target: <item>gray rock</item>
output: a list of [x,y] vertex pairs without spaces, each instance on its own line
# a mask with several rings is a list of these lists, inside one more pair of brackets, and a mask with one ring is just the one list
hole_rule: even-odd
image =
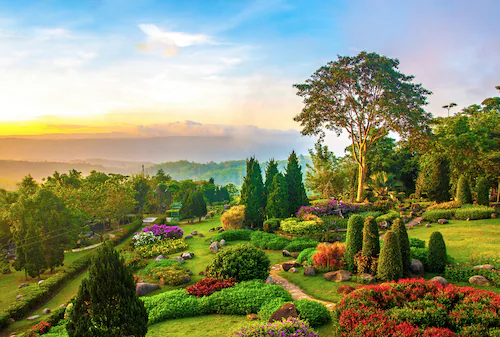
[[429,223],[425,225],[425,228],[430,228],[431,226],[431,224]]
[[362,283],[369,284],[374,283],[375,281],[375,279],[373,275],[366,273],[362,273],[357,275],[357,278],[362,280]]
[[45,280],[40,280],[39,282],[38,280],[38,285],[41,285],[44,281]]
[[42,311],[42,313],[46,315],[47,314],[51,313],[51,310],[48,308],[44,308]]
[[422,262],[420,260],[416,259],[412,259],[411,263],[409,267],[410,270],[409,270],[412,277],[422,277],[424,274],[424,266]]
[[192,259],[193,257],[193,255],[189,252],[185,252],[183,253],[182,253],[180,257],[184,259],[185,260]]
[[487,279],[485,277],[478,275],[476,275],[469,278],[469,283],[480,286],[491,286],[491,282]]
[[221,247],[226,245],[226,241],[223,239],[220,240],[220,245]]
[[265,283],[270,284],[275,284],[275,283],[274,279],[270,276],[268,276],[268,277],[265,282]]
[[200,271],[198,275],[200,276],[204,276],[205,275],[203,271],[201,271],[201,273]]
[[298,267],[299,265],[294,261],[293,261],[282,262],[281,266],[284,271],[288,271],[292,268],[294,267]]
[[184,237],[185,240],[190,239],[194,238],[193,237],[192,235],[188,235]]
[[218,230],[219,234],[220,233],[224,231],[224,230],[225,229],[221,228],[219,229]]
[[178,257],[174,257],[173,260],[175,260],[179,262],[181,264],[185,263],[185,262],[184,258],[177,256]]
[[490,264],[485,264],[483,265],[478,265],[473,267],[473,270],[479,270],[481,269],[492,270],[496,269],[494,268],[496,267]]
[[291,257],[292,255],[289,251],[285,250],[283,250],[282,253],[283,256],[286,257]]
[[24,296],[20,295],[17,295],[16,298],[16,300],[18,300],[22,298]]
[[297,269],[294,267],[293,267],[289,269],[289,272],[292,273],[297,273]]
[[182,283],[185,284],[191,282],[191,277],[188,275],[186,275],[182,277]]
[[340,282],[344,282],[349,280],[352,274],[351,272],[344,270],[339,270],[337,271],[329,272],[324,274],[324,279],[330,281]]
[[210,245],[210,252],[213,253],[217,253],[219,250],[219,243],[217,242],[212,242]]
[[304,275],[307,276],[312,276],[316,275],[316,272],[313,266],[306,266],[304,270]]
[[204,237],[204,234],[200,233],[199,232],[198,237]]
[[160,288],[159,285],[155,284],[147,283],[137,283],[136,286],[136,296],[144,296]]
[[194,231],[190,234],[193,236],[199,235],[198,234],[198,232],[196,231]]
[[186,273],[189,275],[193,275],[193,272],[190,270],[186,270]]
[[34,316],[30,316],[26,319],[30,321],[35,320],[41,317],[39,316],[41,315],[32,315]]
[[450,222],[446,219],[439,219],[438,222],[438,224],[447,224]]
[[156,257],[155,262],[158,262],[163,260],[167,258],[166,257],[162,255],[160,255]]
[[444,286],[448,285],[448,281],[445,278],[440,276],[436,276],[429,280],[431,281],[439,283],[443,285]]

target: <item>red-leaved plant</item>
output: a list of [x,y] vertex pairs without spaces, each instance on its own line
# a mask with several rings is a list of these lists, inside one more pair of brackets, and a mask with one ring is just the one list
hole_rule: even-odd
[[208,278],[205,279],[201,280],[191,286],[187,287],[186,290],[189,294],[199,297],[208,296],[215,292],[220,290],[224,288],[229,288],[235,285],[235,279],[226,279]]
[[314,267],[318,268],[320,270],[337,270],[343,267],[344,265],[343,259],[345,251],[345,245],[338,242],[332,244],[328,243],[322,243],[318,244],[317,249],[318,251],[314,254],[312,258]]

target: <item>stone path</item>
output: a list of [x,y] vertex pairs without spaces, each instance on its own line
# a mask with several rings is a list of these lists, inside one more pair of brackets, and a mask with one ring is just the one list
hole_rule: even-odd
[[420,224],[423,219],[423,217],[418,217],[411,220],[411,221],[406,224],[406,228],[409,229],[411,229],[416,226]]
[[272,265],[270,275],[272,279],[273,283],[277,284],[281,286],[286,290],[290,292],[294,300],[301,300],[305,299],[315,301],[321,303],[326,306],[330,310],[334,310],[336,305],[335,303],[324,301],[314,298],[307,294],[303,292],[301,288],[294,284],[290,282],[286,279],[280,276],[279,277],[279,273],[282,269],[280,264]]

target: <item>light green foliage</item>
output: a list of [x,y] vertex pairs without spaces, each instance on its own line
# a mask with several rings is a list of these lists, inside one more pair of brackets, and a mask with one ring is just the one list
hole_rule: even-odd
[[289,243],[289,240],[283,237],[274,234],[258,231],[254,231],[251,235],[251,242],[255,247],[263,249],[280,250],[284,249]]
[[456,211],[456,209],[433,209],[435,210],[431,210],[425,211],[422,215],[422,216],[425,220],[436,221],[440,219],[450,219],[455,215]]
[[168,239],[162,240],[158,243],[153,244],[139,247],[135,248],[135,249],[142,257],[147,258],[155,257],[159,255],[167,255],[178,252],[182,251],[188,248],[188,246],[184,239]]
[[393,222],[392,226],[392,230],[397,237],[398,237],[402,260],[403,276],[406,276],[408,273],[411,260],[410,244],[406,227],[399,218]]
[[300,319],[306,321],[313,327],[318,327],[323,325],[331,321],[331,314],[329,310],[322,304],[318,302],[309,300],[299,300],[294,302]]
[[260,309],[258,313],[260,320],[265,321],[269,321],[269,320],[271,316],[274,312],[282,307],[286,302],[283,298],[279,297],[272,300],[271,300],[263,305]]
[[301,221],[296,218],[288,218],[290,219],[285,219],[281,221],[280,226],[281,230],[288,233],[293,234],[309,234],[317,232],[321,230],[322,226],[321,222],[314,220],[305,221]]
[[472,204],[472,197],[470,188],[469,183],[466,177],[465,176],[461,176],[458,182],[457,188],[456,199],[461,205],[470,204]]
[[380,247],[378,227],[375,218],[369,216],[364,221],[363,236],[363,240],[362,255],[366,257],[377,257],[380,251]]
[[377,278],[384,281],[399,280],[403,275],[403,266],[401,253],[401,249],[399,243],[399,236],[392,231],[387,231],[384,236],[383,246],[381,251],[377,269]]
[[478,180],[476,188],[477,192],[477,203],[480,205],[489,206],[490,185],[487,179],[483,177],[482,177]]
[[307,248],[300,252],[296,260],[297,263],[302,264],[305,262],[307,266],[308,265],[312,265],[312,259],[313,255],[317,252],[316,247],[310,247],[312,248]]
[[428,259],[427,257],[428,267],[430,272],[435,272],[439,273],[444,272],[444,270],[447,260],[446,246],[443,237],[440,232],[433,232],[430,238],[429,242]]
[[348,270],[355,272],[354,255],[358,252],[363,249],[363,231],[364,221],[363,216],[358,214],[353,214],[349,219],[347,228],[346,241],[346,249],[344,257]]
[[230,230],[224,231],[215,235],[212,239],[214,241],[219,241],[223,239],[226,241],[231,241],[244,240],[249,241],[253,232],[253,231],[249,230],[241,229],[237,230]]
[[452,209],[453,209],[462,207],[461,206],[461,204],[457,201],[450,201],[448,202],[438,203],[430,206],[426,209],[427,211],[432,210]]
[[394,220],[398,218],[399,218],[400,214],[398,212],[394,211],[391,210],[391,211],[385,214],[376,217],[376,222],[379,224],[385,221],[386,222],[390,223]]
[[495,209],[491,207],[474,205],[465,205],[455,211],[455,215],[456,219],[460,220],[464,220],[471,219],[469,220],[488,219],[492,216],[490,215],[495,212]]

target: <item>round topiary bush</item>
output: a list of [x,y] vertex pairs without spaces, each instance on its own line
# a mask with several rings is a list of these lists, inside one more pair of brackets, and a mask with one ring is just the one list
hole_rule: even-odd
[[490,185],[487,179],[483,177],[482,177],[478,180],[477,185],[477,202],[480,206],[481,205],[489,206],[489,195]]
[[472,197],[470,188],[468,180],[463,176],[462,175],[459,179],[457,186],[457,190],[456,197],[458,202],[463,205],[466,204],[472,204]]
[[500,314],[498,310],[500,303],[500,295],[489,292],[468,287],[462,287],[451,285],[445,287],[438,283],[421,279],[415,279],[360,287],[344,297],[337,306],[334,314],[338,320],[339,330],[339,336],[423,336],[445,337],[460,336],[497,336],[500,329]]
[[216,254],[213,261],[208,266],[205,274],[207,277],[227,279],[234,278],[237,282],[255,279],[265,280],[268,276],[270,271],[270,261],[266,254],[262,251],[250,244],[240,244],[220,251]]
[[437,272],[439,273],[444,271],[446,264],[447,259],[446,246],[442,234],[439,232],[433,232],[430,237],[427,261],[428,269],[431,272]]
[[410,244],[406,227],[399,218],[394,220],[392,227],[393,232],[398,236],[401,253],[403,273],[403,276],[406,276],[408,274],[410,265],[411,263],[411,259]]
[[363,231],[364,221],[363,216],[358,214],[354,214],[349,218],[347,227],[346,242],[346,249],[344,257],[347,269],[355,273],[354,256],[358,251],[362,250],[363,244]]
[[369,257],[376,257],[379,255],[380,249],[379,235],[378,226],[374,217],[372,216],[367,216],[364,222],[363,234],[363,238],[362,255]]
[[297,311],[299,315],[299,318],[309,323],[313,327],[318,327],[323,325],[327,323],[331,320],[331,314],[329,310],[322,304],[318,302],[309,300],[299,300],[294,302]]
[[384,281],[399,280],[403,275],[403,268],[401,255],[401,251],[399,243],[399,236],[392,231],[387,231],[384,236],[383,246],[378,263],[377,272],[377,278]]

